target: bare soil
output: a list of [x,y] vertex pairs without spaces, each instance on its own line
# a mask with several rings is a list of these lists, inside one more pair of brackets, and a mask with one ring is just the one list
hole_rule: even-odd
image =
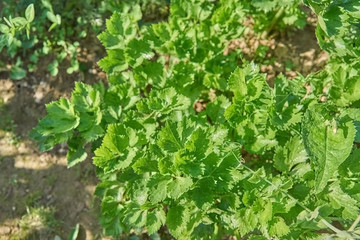
[[[267,39],[262,39],[251,30],[242,38],[231,41],[228,47],[225,51],[225,54],[238,48],[240,48],[244,58],[250,61],[256,60],[254,61],[259,64],[261,72],[266,73],[268,83],[272,86],[276,76],[283,74],[290,79],[294,78],[299,74],[306,76],[311,73],[323,69],[328,59],[328,54],[319,47],[315,34],[315,28],[317,24],[316,16],[309,9],[305,9],[308,13],[307,24],[304,29],[299,29],[280,32],[276,32]],[[268,49],[265,54],[265,56],[259,56],[259,50],[262,46]],[[253,24],[252,19],[248,19],[243,24],[251,29]]]
[[[82,49],[79,53],[79,59],[88,70],[70,75],[66,73],[66,63],[59,69],[59,73],[55,78],[49,75],[47,68],[52,59],[48,57],[41,59],[35,72],[28,74],[25,79],[18,81],[11,80],[6,72],[0,72],[0,208],[0,239],[53,239],[57,235],[65,239],[78,222],[81,226],[80,239],[102,239],[102,232],[98,222],[99,203],[93,195],[97,181],[94,167],[89,159],[78,166],[67,170],[66,163],[66,146],[62,145],[48,152],[39,152],[35,143],[28,138],[28,133],[37,123],[40,118],[46,115],[45,104],[63,97],[69,97],[76,81],[80,81],[89,84],[106,80],[105,74],[97,67],[96,62],[105,54],[98,40],[94,37],[84,40],[83,46],[88,46],[92,50]],[[44,226],[30,227],[23,226],[21,219],[28,214],[31,208],[49,208],[53,210],[56,223],[49,227]]]

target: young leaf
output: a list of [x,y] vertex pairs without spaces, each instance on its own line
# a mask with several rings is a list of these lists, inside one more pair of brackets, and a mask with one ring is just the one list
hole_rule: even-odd
[[12,25],[21,29],[22,29],[26,26],[28,22],[27,22],[26,18],[20,17],[14,17],[16,18],[12,18],[11,21]]
[[76,225],[71,231],[68,237],[68,240],[76,240],[78,238],[80,226],[81,225],[77,224]]
[[23,79],[26,75],[27,71],[22,68],[18,66],[14,65],[16,66],[12,66],[10,72],[10,77],[15,80],[19,80]]
[[48,69],[51,75],[51,76],[55,76],[57,75],[59,70],[58,71],[58,66],[59,64],[57,60],[54,60],[53,62],[48,65]]
[[29,23],[33,21],[35,16],[34,4],[30,4],[26,9],[25,14],[25,16],[27,20]]
[[9,27],[4,24],[0,24],[0,32],[4,34],[5,34],[9,33],[10,29]]

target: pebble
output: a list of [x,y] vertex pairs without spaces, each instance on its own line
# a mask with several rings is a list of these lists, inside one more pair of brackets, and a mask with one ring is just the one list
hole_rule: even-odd
[[279,43],[275,49],[275,54],[277,57],[281,59],[282,58],[288,57],[289,53],[289,49],[288,48],[285,44],[281,43]]
[[6,235],[11,233],[11,228],[7,226],[0,226],[0,236]]
[[304,52],[300,54],[301,57],[306,59],[309,60],[313,60],[315,56],[315,49],[311,49],[311,50]]

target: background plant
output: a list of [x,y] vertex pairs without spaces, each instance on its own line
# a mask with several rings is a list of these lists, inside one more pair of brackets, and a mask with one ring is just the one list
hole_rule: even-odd
[[[17,22],[16,31],[11,28],[11,41],[9,40],[8,29],[2,27],[1,31],[0,52],[2,48],[6,46],[4,54],[14,60],[11,70],[11,78],[18,80],[24,78],[27,72],[33,72],[37,68],[39,59],[46,56],[50,56],[50,61],[48,65],[48,70],[52,76],[56,76],[59,71],[59,67],[66,58],[67,64],[66,72],[70,74],[81,69],[85,71],[84,66],[80,66],[77,56],[80,47],[80,43],[87,35],[97,34],[104,29],[104,20],[111,15],[111,13],[117,10],[130,8],[132,4],[131,1],[112,0],[96,1],[92,0],[80,1],[60,1],[38,0],[22,0],[18,1],[6,0],[1,3],[0,17],[6,21],[6,17],[10,16],[23,11],[28,6],[35,7],[36,16],[32,18],[31,25],[24,21],[19,22],[20,17],[14,18]],[[167,15],[166,8],[167,3],[163,1],[144,0],[138,1],[143,9],[147,9],[145,22],[150,21],[154,14],[154,10],[160,9],[161,15]],[[26,27],[26,35],[19,30]]]
[[[35,13],[33,4],[30,4],[25,11],[25,17],[18,17],[12,18],[10,14],[9,18],[4,17],[5,24],[0,24],[0,32],[2,33],[0,36],[0,52],[5,47],[10,50],[19,45],[18,40],[15,35],[25,29],[27,38],[28,40],[30,36],[30,32],[31,24],[34,19]],[[12,68],[10,72],[11,77],[16,80],[20,79],[24,77],[26,73],[19,65],[21,65],[21,61],[19,58],[16,64]]]
[[262,38],[266,38],[270,33],[278,31],[283,31],[287,28],[304,28],[306,24],[306,16],[301,5],[302,1],[300,0],[278,1],[264,0],[255,0],[251,1],[243,1],[242,4],[245,5],[248,12],[250,19],[251,17],[254,21],[253,31],[260,33]]

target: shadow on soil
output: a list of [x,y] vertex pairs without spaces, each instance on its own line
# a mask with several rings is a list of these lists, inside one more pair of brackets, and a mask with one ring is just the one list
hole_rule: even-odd
[[[66,64],[59,69],[59,73],[55,78],[49,75],[47,68],[52,59],[48,57],[40,60],[36,71],[27,75],[25,79],[18,81],[10,80],[8,72],[0,72],[0,239],[53,239],[57,235],[66,240],[71,230],[79,222],[81,226],[80,239],[97,239],[102,233],[98,223],[99,203],[93,196],[97,180],[94,167],[89,159],[73,168],[67,170],[66,163],[66,146],[59,146],[49,152],[41,153],[37,150],[37,145],[28,138],[29,131],[37,125],[39,119],[46,115],[45,104],[63,97],[70,97],[76,81],[80,81],[90,84],[101,81],[106,82],[106,75],[96,66],[96,62],[105,54],[96,38],[84,43],[83,46],[92,46],[92,53],[83,48],[78,55],[84,70],[70,75],[66,73]],[[8,60],[3,58],[3,63]]]
[[[29,229],[37,232],[30,234],[34,236],[45,232],[49,234],[46,239],[58,235],[64,238],[78,222],[84,228],[83,235],[89,237],[84,239],[92,239],[101,232],[97,222],[98,206],[98,202],[93,196],[94,186],[96,185],[95,170],[91,164],[85,163],[70,169],[63,165],[46,162],[55,157],[49,156],[49,158],[36,169],[31,168],[32,164],[28,164],[29,156],[23,155],[21,156],[2,156],[1,164],[0,185],[0,229],[2,229],[2,234],[6,234],[10,236],[16,236]],[[41,218],[41,213],[51,215],[46,219],[42,219],[38,225],[26,221],[27,218]],[[31,216],[36,209],[40,209],[39,216]]]

